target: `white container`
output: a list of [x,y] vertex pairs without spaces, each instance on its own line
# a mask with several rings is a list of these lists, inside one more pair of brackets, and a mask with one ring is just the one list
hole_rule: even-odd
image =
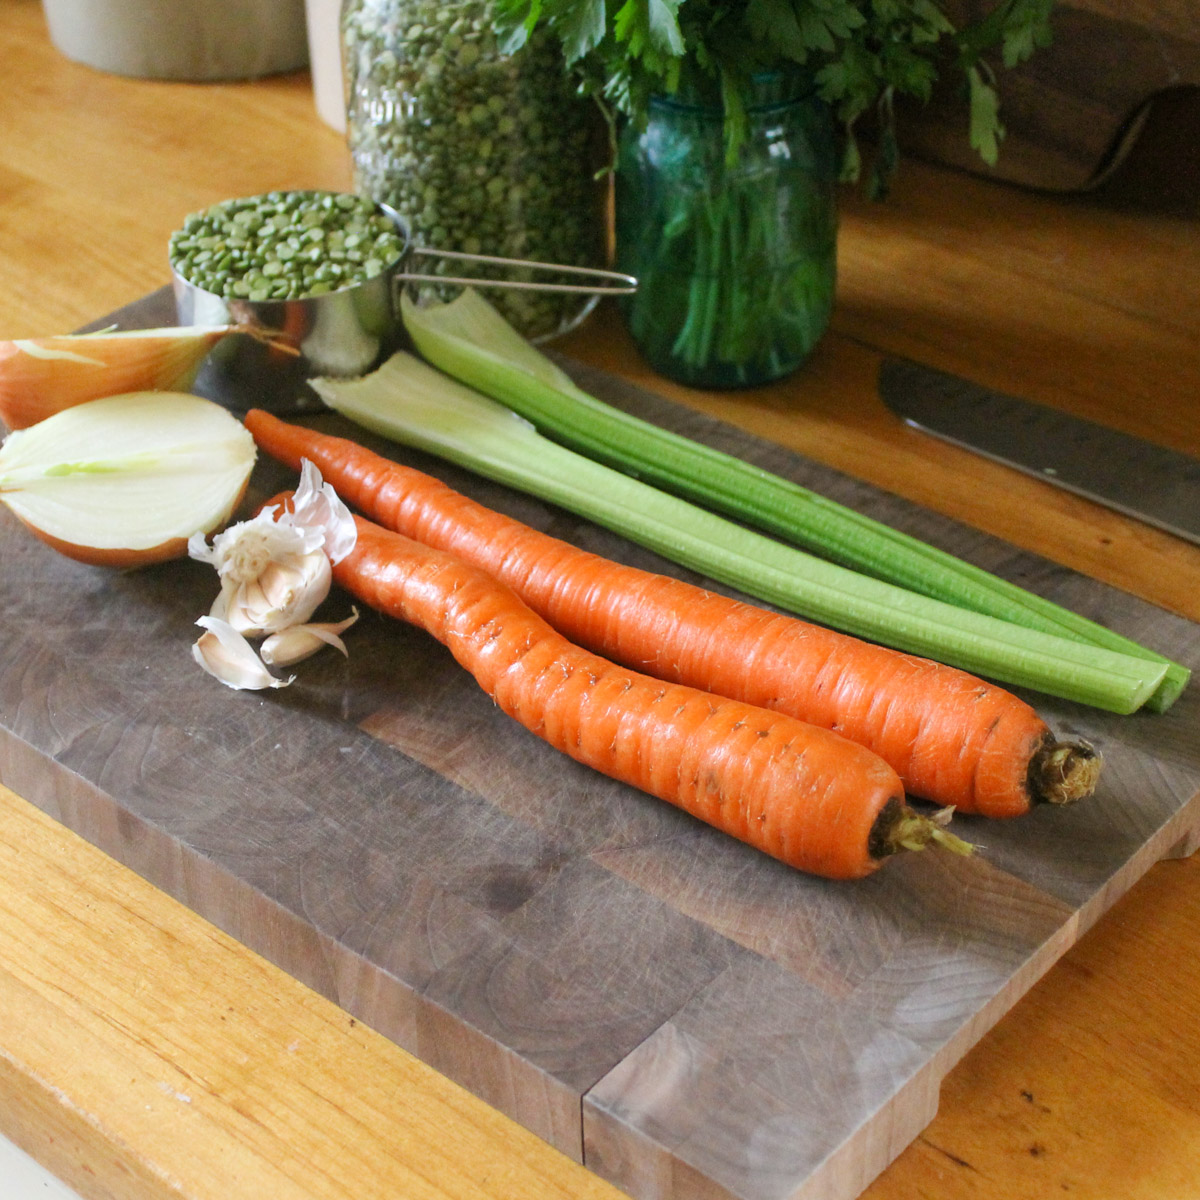
[[303,68],[309,60],[303,0],[42,0],[51,39],[58,50],[68,58],[105,71],[129,77],[197,81],[247,79]]
[[319,115],[332,128],[344,134],[346,128],[346,119],[340,25],[342,0],[306,0],[309,53],[315,104]]

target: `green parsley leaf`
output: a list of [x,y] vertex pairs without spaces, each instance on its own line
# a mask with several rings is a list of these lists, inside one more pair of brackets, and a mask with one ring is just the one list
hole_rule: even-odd
[[972,67],[968,69],[970,125],[970,143],[987,165],[993,165],[998,161],[999,141],[1003,136],[1004,131],[999,119],[999,97],[994,87],[985,82],[978,67]]
[[987,163],[995,163],[1004,131],[999,114],[998,66],[1014,67],[1049,43],[1052,0],[988,0],[987,5],[929,0],[496,0],[496,28],[505,50],[520,48],[536,28],[548,29],[561,42],[568,65],[579,75],[580,90],[642,124],[654,92],[674,93],[681,86],[724,107],[727,152],[735,156],[748,126],[746,110],[755,74],[797,65],[809,73],[818,93],[833,105],[844,131],[846,172],[858,176],[862,167],[853,126],[860,116],[873,108],[878,114],[877,147],[865,187],[882,194],[898,160],[891,98],[899,95],[926,102],[943,72],[953,69],[966,83],[970,143]]

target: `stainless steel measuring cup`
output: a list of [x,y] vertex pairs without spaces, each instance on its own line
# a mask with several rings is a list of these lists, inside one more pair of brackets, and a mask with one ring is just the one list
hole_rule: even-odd
[[[378,274],[362,282],[334,291],[306,298],[257,301],[224,297],[199,287],[172,269],[172,284],[179,325],[243,325],[270,335],[267,339],[239,333],[223,339],[205,361],[193,389],[238,413],[255,406],[280,415],[319,411],[326,407],[307,382],[315,376],[357,376],[370,371],[398,349],[411,348],[400,316],[400,295],[404,286],[457,285],[599,295],[626,294],[636,290],[637,280],[620,272],[414,246],[406,223],[397,211],[382,203],[375,207],[393,221],[405,240],[401,254]],[[451,259],[504,268],[596,279],[595,283],[557,283],[523,279],[483,278],[434,274],[412,269],[416,260]]]

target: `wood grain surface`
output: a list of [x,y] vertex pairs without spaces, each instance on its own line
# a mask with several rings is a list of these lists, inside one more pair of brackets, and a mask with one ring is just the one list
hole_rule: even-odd
[[[295,1195],[593,1195],[613,1190],[454,1087],[444,1103],[436,1076],[108,859],[0,789],[7,856],[0,877],[3,918],[0,1122],[89,1195],[281,1195],[255,1182],[287,1176]],[[1044,197],[908,162],[888,206],[845,200],[836,329],[807,369],[785,385],[748,394],[708,395],[670,388],[639,365],[611,314],[603,312],[564,349],[671,397],[1192,618],[1200,617],[1200,557],[1192,547],[906,432],[885,414],[872,387],[879,354],[899,353],[1198,452],[1193,299],[1200,287],[1200,239],[1194,222],[1161,216],[1151,202],[1162,177],[1144,180],[1146,204]],[[1159,865],[1084,936],[945,1079],[937,1119],[866,1192],[869,1197],[1034,1197],[1064,1190],[1095,1197],[1186,1195],[1200,1170],[1198,974],[1184,948],[1200,934],[1200,866],[1186,859]],[[184,212],[222,198],[280,186],[347,186],[343,145],[316,120],[304,75],[217,88],[142,84],[103,76],[60,60],[49,48],[34,0],[15,0],[0,11],[8,84],[0,101],[0,337],[69,330],[164,283],[165,238]],[[141,1115],[174,1079],[178,1106],[206,1114],[186,1127]],[[310,1033],[320,1053],[279,1054],[286,1028]],[[802,931],[776,949],[785,963],[805,959]],[[81,196],[104,222],[79,219]],[[688,903],[712,912],[703,893]]]
[[[565,759],[507,718],[439,645],[420,632],[368,615],[348,639],[352,654],[314,660],[285,692],[233,694],[195,668],[187,650],[217,588],[212,569],[190,561],[119,575],[69,562],[36,542],[6,513],[0,515],[0,608],[11,634],[0,651],[0,779],[60,821],[292,975],[638,1200],[853,1198],[932,1120],[943,1075],[1154,862],[1200,835],[1200,693],[1190,689],[1167,716],[1115,717],[1029,695],[1056,731],[1091,742],[1107,760],[1100,788],[1089,803],[1000,824],[959,819],[963,834],[986,849],[970,861],[927,854],[894,861],[868,881],[849,885],[805,878],[666,806]],[[600,372],[561,360],[587,390],[649,420],[741,457],[1043,593],[1200,669],[1200,627]],[[654,571],[679,573],[671,564],[564,513],[416,453],[380,444],[331,414],[309,420],[434,474],[487,505],[606,556]],[[132,328],[170,324],[174,304],[165,289],[96,323]],[[261,461],[250,484],[249,508],[294,481],[275,464]],[[338,620],[351,602],[336,592],[322,612]]]
[[[1022,185],[1067,191],[1097,187],[1122,169],[1144,136],[1162,137],[1191,182],[1199,178],[1188,153],[1200,123],[1200,11],[1187,0],[1059,0],[1051,14],[1052,43],[1025,62],[1005,70],[996,59],[1004,137],[1001,157],[993,167],[985,165],[964,138],[967,121],[959,85],[944,79],[930,103],[902,105],[901,134],[908,147],[942,162]],[[981,15],[993,7],[984,0],[955,0],[946,7],[960,17]]]

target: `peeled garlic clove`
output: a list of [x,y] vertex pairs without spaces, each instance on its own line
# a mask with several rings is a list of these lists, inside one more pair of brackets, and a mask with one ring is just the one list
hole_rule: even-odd
[[226,622],[210,617],[200,617],[196,623],[206,631],[192,647],[193,658],[206,671],[228,687],[238,690],[257,690],[287,687],[295,678],[280,679],[273,675],[246,639]]
[[97,565],[128,567],[184,556],[190,535],[210,533],[228,521],[245,490],[256,456],[255,442],[239,420],[219,405],[191,394],[144,392],[104,398],[69,408],[29,428],[9,434],[0,448],[0,500],[36,535],[68,556]]
[[340,635],[358,619],[358,612],[355,608],[350,617],[340,623],[316,623],[296,625],[269,636],[263,643],[261,649],[262,660],[269,665],[280,667],[292,665],[309,657],[326,645],[334,646],[346,657],[349,653]]
[[24,429],[65,409],[98,398],[139,391],[188,391],[204,358],[220,340],[241,327],[233,325],[209,327],[195,326],[133,331],[111,331],[0,342],[0,418],[11,429]]

